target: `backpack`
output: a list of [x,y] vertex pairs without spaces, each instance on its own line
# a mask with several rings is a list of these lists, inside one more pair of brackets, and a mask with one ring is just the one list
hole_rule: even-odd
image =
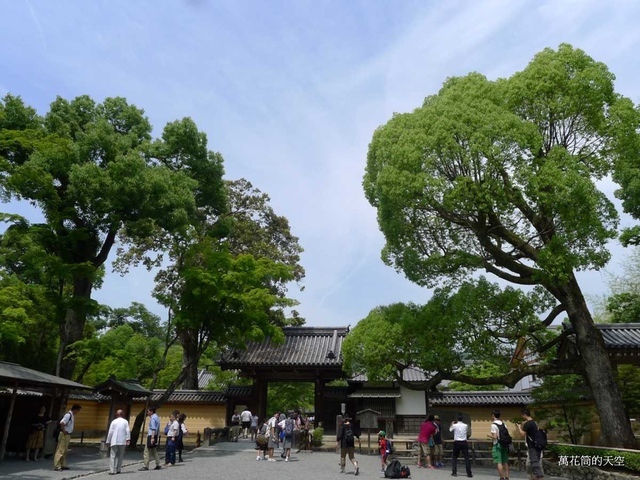
[[546,430],[538,428],[532,439],[532,446],[539,452],[543,451],[547,445],[548,441],[547,440],[547,434]]
[[386,478],[401,478],[402,465],[401,464],[398,460],[393,460],[387,467],[385,471],[384,476]]
[[167,423],[164,429],[164,435],[168,435],[170,429],[171,423]]
[[498,442],[502,447],[506,449],[510,449],[512,442],[512,438],[504,422],[500,424],[493,422],[498,428]]
[[68,422],[69,420],[70,422],[72,413],[68,412],[63,415],[63,416],[57,423],[53,431],[53,437],[57,440],[62,430],[61,429],[60,424],[65,418],[68,414],[70,416]]
[[350,425],[345,425],[344,439],[349,443],[354,441],[354,433],[351,425],[349,424]]
[[387,438],[385,438],[386,448],[386,454],[390,455],[394,452],[394,448],[393,444],[391,440]]
[[284,431],[285,437],[291,437],[293,433],[294,425],[294,421],[291,419],[287,419],[285,420]]
[[410,469],[408,466],[402,466],[401,469],[400,474],[400,478],[410,478],[411,474]]

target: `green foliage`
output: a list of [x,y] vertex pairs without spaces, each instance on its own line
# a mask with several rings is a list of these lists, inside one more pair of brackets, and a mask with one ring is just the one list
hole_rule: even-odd
[[76,342],[72,347],[72,351],[76,358],[77,378],[89,385],[95,385],[104,381],[112,375],[119,379],[136,379],[140,381],[148,380],[153,374],[155,365],[159,363],[161,357],[163,345],[162,340],[156,337],[147,338],[142,333],[137,333],[131,325],[124,324],[109,329],[105,332],[84,340]]
[[634,109],[627,100],[613,92],[613,76],[604,65],[566,44],[555,51],[546,48],[522,71],[505,80],[491,81],[476,73],[447,80],[438,94],[428,97],[421,107],[410,113],[397,115],[376,131],[370,145],[364,185],[367,198],[378,210],[379,225],[387,241],[382,257],[418,284],[432,286],[443,280],[464,278],[471,271],[485,269],[522,284],[565,284],[574,269],[602,268],[610,258],[607,242],[616,236],[618,214],[604,193],[598,190],[595,182],[613,170],[613,160],[633,159],[623,146],[625,134],[637,139]]
[[[482,378],[492,376],[497,376],[501,375],[505,372],[505,368],[498,365],[485,362],[478,362],[480,363],[475,363],[464,369],[462,372],[467,375],[478,378]],[[462,382],[452,381],[447,385],[446,389],[452,391],[497,391],[505,389],[504,385],[495,384],[489,385],[473,385]]]
[[[457,289],[448,288],[436,289],[427,305],[399,304],[375,308],[353,328],[343,343],[344,369],[350,374],[366,373],[369,381],[394,379],[399,367],[414,366],[429,372],[438,372],[446,379],[462,375],[476,379],[480,389],[497,389],[496,382],[488,381],[489,377],[501,377],[509,372],[509,361],[517,339],[530,341],[535,344],[549,342],[556,334],[539,325],[538,314],[549,306],[547,295],[537,290],[526,293],[509,287],[502,289],[482,278],[464,283]],[[462,388],[469,382],[453,383],[453,388]],[[473,359],[473,364],[469,365],[467,359]]]
[[563,376],[546,376],[541,385],[532,391],[532,396],[535,402],[533,406],[537,420],[544,423],[547,430],[556,430],[559,438],[574,444],[580,443],[581,437],[590,431],[593,417],[595,413],[592,407],[586,405],[589,395],[589,391],[582,377],[575,375],[567,375]]
[[[52,261],[60,290],[70,289],[71,298],[64,306],[67,312],[58,316],[57,321],[63,324],[60,349],[65,350],[72,344],[82,339],[87,315],[95,305],[90,300],[92,291],[102,274],[102,269],[118,237],[120,248],[117,264],[124,271],[129,260],[152,262],[144,252],[162,250],[167,236],[177,232],[184,232],[199,217],[224,210],[223,168],[220,155],[206,150],[206,135],[199,132],[190,118],[166,125],[161,139],[152,141],[150,124],[143,111],[128,103],[122,98],[108,98],[98,104],[86,95],[70,101],[57,97],[44,117],[40,117],[19,98],[7,94],[0,103],[0,189],[3,199],[26,200],[39,209],[45,219],[44,224],[33,227],[30,236]],[[68,378],[72,374],[74,356],[64,354],[60,373]],[[125,255],[126,247],[131,247],[131,253]]]
[[55,364],[57,342],[56,341],[57,327],[56,323],[52,321],[54,309],[49,302],[43,287],[36,285],[23,283],[16,276],[0,273],[0,350],[0,360],[18,363],[26,367],[47,371],[52,371]]
[[640,367],[633,365],[619,365],[618,368],[617,382],[621,393],[623,402],[628,416],[637,418],[640,417]]
[[312,445],[316,447],[319,447],[323,445],[324,428],[322,427],[318,427],[313,430],[312,435]]
[[[624,469],[633,472],[640,473],[640,453],[610,449],[591,448],[585,446],[549,444],[547,450],[557,457],[563,456],[570,457],[574,456],[581,458],[584,456],[601,458],[608,457],[612,459],[622,457],[624,460]],[[618,471],[623,470],[622,466],[614,468]]]
[[306,382],[294,382],[290,383],[278,382],[270,382],[269,385],[267,400],[267,412],[277,411],[286,412],[293,410],[304,412],[313,411],[314,405],[313,401],[314,397],[314,384]]
[[225,391],[229,386],[236,385],[248,385],[252,383],[251,380],[243,377],[239,377],[237,372],[232,370],[223,370],[216,365],[208,365],[207,368],[209,372],[213,374],[212,378],[208,385],[203,389],[214,391]]

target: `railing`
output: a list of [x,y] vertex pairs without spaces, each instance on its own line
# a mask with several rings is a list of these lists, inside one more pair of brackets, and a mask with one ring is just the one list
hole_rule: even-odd
[[[492,442],[488,440],[468,439],[470,461],[475,465],[492,462]],[[405,460],[417,459],[419,446],[417,441],[398,438],[393,439],[394,445],[394,450],[393,457]],[[519,470],[524,470],[526,463],[527,453],[527,449],[523,440],[513,440],[513,449],[510,453],[510,464]],[[372,442],[371,447],[367,448],[366,438],[361,438],[359,447],[360,453],[365,454],[378,455],[378,450],[377,443]],[[453,440],[443,440],[443,460],[450,460],[452,456],[453,444]],[[463,461],[461,456],[458,461]]]

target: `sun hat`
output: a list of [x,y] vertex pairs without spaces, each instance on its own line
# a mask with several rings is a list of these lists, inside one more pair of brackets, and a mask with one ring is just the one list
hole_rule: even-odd
[[378,435],[379,436],[386,436],[386,434],[384,430],[381,430]]

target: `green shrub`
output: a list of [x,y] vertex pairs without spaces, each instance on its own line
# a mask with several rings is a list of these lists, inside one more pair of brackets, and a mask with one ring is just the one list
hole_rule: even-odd
[[592,448],[588,446],[566,445],[561,445],[549,444],[547,450],[559,457],[563,456],[567,457],[571,457],[575,456],[580,457],[584,456],[597,457],[624,457],[624,465],[616,468],[625,469],[632,472],[640,473],[640,453],[620,451],[613,449],[608,449]]
[[312,445],[318,447],[322,445],[323,444],[323,440],[324,430],[322,427],[318,427],[313,430],[313,432]]

